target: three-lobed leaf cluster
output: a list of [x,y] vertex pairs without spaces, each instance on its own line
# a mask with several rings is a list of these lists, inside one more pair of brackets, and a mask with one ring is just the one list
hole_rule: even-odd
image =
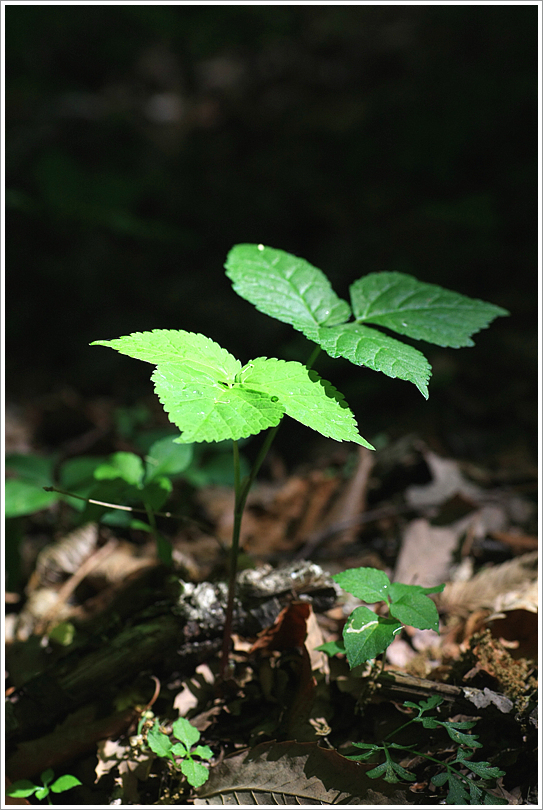
[[155,364],[156,368],[152,376],[156,392],[170,419],[183,433],[176,441],[180,443],[207,442],[245,438],[269,427],[276,427],[285,413],[296,420],[328,437],[341,441],[352,441],[374,449],[358,432],[355,419],[340,393],[328,382],[298,362],[259,357],[242,366],[240,361],[212,340],[200,334],[179,330],[157,330],[135,334],[108,341],[95,341],[92,345],[105,345],[131,357]]
[[[427,595],[443,591],[444,584],[430,588],[400,583],[391,583],[388,577],[383,571],[367,567],[363,567],[338,573],[332,577],[343,589],[369,604],[384,602],[388,605],[389,617],[381,616],[364,606],[356,607],[348,618],[343,631],[343,642],[348,661],[351,668],[375,657],[386,650],[405,624],[416,628],[438,630],[439,617],[434,603]],[[327,652],[339,652],[341,647],[337,647]]]
[[[496,316],[509,314],[502,308],[425,283],[400,272],[369,273],[350,286],[351,305],[337,296],[323,272],[303,259],[277,249],[254,244],[238,244],[229,252],[225,267],[235,291],[261,311],[293,326],[333,357],[341,356],[352,362],[414,383],[427,399],[430,365],[421,352],[373,327],[384,327],[407,337],[453,347],[473,345],[470,335],[487,326]],[[93,345],[103,345],[157,366],[152,376],[156,392],[171,421],[181,429],[180,443],[207,442],[244,438],[279,424],[284,414],[336,441],[351,441],[372,449],[372,445],[359,435],[356,422],[342,395],[328,382],[298,362],[259,357],[244,366],[226,350],[204,335],[178,330],[158,329],[114,339],[94,341]]]
[[473,346],[471,335],[488,326],[493,319],[509,313],[503,308],[444,289],[437,285],[421,282],[409,275],[399,272],[370,273],[356,281],[350,287],[351,304],[338,297],[324,273],[305,260],[278,249],[252,244],[240,244],[233,247],[227,256],[226,272],[238,294],[249,301],[260,311],[291,325],[333,357],[343,357],[354,363],[414,383],[427,399],[431,367],[422,353],[413,347],[387,335],[373,326],[384,327],[411,339],[422,340],[444,347]]

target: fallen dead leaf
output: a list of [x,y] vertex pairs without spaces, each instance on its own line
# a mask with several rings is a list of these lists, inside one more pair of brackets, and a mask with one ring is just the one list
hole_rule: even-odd
[[333,750],[321,748],[317,743],[277,742],[259,744],[253,748],[227,758],[211,771],[209,780],[197,792],[196,805],[296,805],[300,804],[395,805],[406,805],[416,803],[408,800],[406,791],[397,788],[380,779],[373,780],[366,776],[364,765],[346,759]]
[[407,584],[414,584],[426,587],[433,587],[449,580],[453,553],[458,544],[462,529],[458,526],[454,527],[441,527],[431,526],[428,520],[421,518],[410,522],[404,534],[394,573],[394,580]]

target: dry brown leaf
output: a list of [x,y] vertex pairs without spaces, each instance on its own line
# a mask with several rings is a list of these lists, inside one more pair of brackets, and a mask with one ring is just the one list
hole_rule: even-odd
[[35,571],[31,578],[26,590],[30,593],[37,588],[55,584],[65,579],[67,575],[73,575],[84,561],[97,547],[99,531],[97,523],[88,523],[74,530],[57,541],[46,546],[39,554],[36,561]]
[[422,518],[413,521],[409,524],[404,534],[394,573],[394,580],[407,584],[414,584],[426,587],[433,587],[447,581],[450,577],[450,570],[452,562],[452,555],[458,544],[462,530],[460,524],[453,527],[439,527],[431,526],[428,520]]
[[290,604],[281,610],[273,625],[260,633],[258,638],[251,647],[251,653],[257,650],[283,650],[301,647],[304,643],[307,633],[307,622],[311,609],[310,603],[298,601]]
[[211,771],[209,780],[197,792],[196,805],[289,805],[312,804],[380,805],[415,804],[408,800],[406,791],[398,789],[381,779],[373,780],[365,775],[365,766],[348,760],[333,750],[321,748],[316,743],[272,742],[262,744],[226,759]]
[[433,480],[429,484],[421,485],[412,485],[406,489],[405,496],[408,504],[414,508],[420,508],[432,506],[438,506],[458,494],[477,503],[482,493],[481,489],[467,480],[462,473],[458,461],[442,458],[429,450],[423,450],[423,455],[432,475]]
[[325,529],[338,523],[353,521],[353,524],[337,533],[329,543],[329,548],[338,549],[353,543],[360,530],[360,525],[356,524],[354,520],[366,510],[366,497],[369,478],[375,462],[373,453],[365,447],[357,447],[357,453],[358,457],[356,469],[338,497],[319,528]]
[[449,582],[438,598],[440,606],[450,613],[465,615],[480,609],[487,609],[496,613],[509,609],[517,609],[521,607],[532,612],[537,612],[537,588],[533,586],[537,579],[537,552],[531,552],[501,564],[486,568],[467,581]]
[[311,609],[310,614],[307,620],[307,636],[305,642],[310,658],[312,671],[318,671],[323,673],[328,682],[330,672],[329,661],[329,657],[323,652],[316,648],[324,643],[322,631],[313,609]]

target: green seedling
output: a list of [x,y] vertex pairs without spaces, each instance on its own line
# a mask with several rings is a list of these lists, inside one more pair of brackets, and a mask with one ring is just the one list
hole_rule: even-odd
[[200,762],[194,760],[194,756],[204,760],[209,760],[213,757],[213,753],[209,746],[197,745],[192,751],[191,749],[200,739],[200,732],[184,718],[180,718],[172,724],[172,736],[180,742],[173,743],[168,735],[162,732],[157,719],[147,734],[147,743],[150,749],[160,757],[171,760],[176,768],[180,768],[181,771],[193,787],[199,787],[205,783],[209,775],[208,768]]
[[391,583],[388,577],[383,571],[367,567],[343,571],[332,577],[343,589],[369,604],[384,602],[388,605],[389,617],[379,616],[369,608],[362,606],[355,608],[348,618],[343,630],[343,642],[329,642],[317,648],[331,655],[345,651],[351,669],[374,658],[385,651],[405,625],[438,631],[439,619],[436,606],[427,594],[442,592],[444,584],[429,588],[399,583]]
[[143,504],[148,520],[148,525],[131,517],[130,526],[151,531],[155,539],[159,558],[166,564],[171,563],[172,547],[157,529],[155,516],[167,500],[173,488],[171,478],[185,469],[190,462],[192,448],[188,446],[184,447],[175,444],[167,437],[154,443],[149,452],[145,464],[139,456],[130,452],[118,452],[111,455],[108,460],[95,467],[93,474],[95,480],[101,482],[113,482],[113,496],[118,498],[122,495],[117,488],[120,483],[123,498]]
[[[262,312],[294,327],[317,345],[306,364],[261,356],[244,365],[210,338],[186,331],[158,329],[110,340],[98,340],[91,344],[105,346],[156,366],[152,376],[156,392],[170,419],[182,432],[175,443],[233,441],[235,502],[228,599],[226,608],[221,677],[226,674],[231,635],[240,529],[247,495],[284,415],[336,441],[350,441],[374,450],[358,431],[356,420],[340,392],[311,369],[320,351],[413,383],[427,399],[431,366],[421,352],[373,327],[384,327],[403,336],[444,346],[457,347],[473,345],[471,335],[484,328],[497,316],[509,314],[502,308],[424,283],[404,273],[371,273],[358,280],[350,287],[350,304],[337,296],[323,272],[304,260],[283,251],[255,244],[240,244],[229,252],[225,267],[235,291]],[[269,428],[268,434],[248,476],[241,477],[238,441]]]
[[[403,758],[419,757],[440,766],[430,780],[437,788],[449,783],[446,803],[452,805],[507,804],[508,802],[491,794],[487,789],[498,778],[506,773],[484,761],[474,762],[470,759],[476,749],[482,747],[477,735],[464,733],[476,725],[475,721],[443,721],[433,716],[426,716],[426,713],[440,706],[444,699],[435,695],[417,704],[405,700],[404,706],[415,710],[418,714],[387,736],[380,744],[368,743],[353,743],[354,747],[362,749],[363,753],[347,756],[347,759],[359,761],[383,760],[365,774],[371,778],[381,778],[390,783],[404,781],[411,782],[416,780],[416,775],[399,764],[393,755]],[[444,729],[452,740],[458,747],[453,759],[448,762],[444,762],[426,753],[415,750],[415,746],[407,746],[387,741],[413,723],[421,723],[425,729]],[[465,771],[472,771],[468,776]]]
[[82,784],[79,779],[71,775],[64,775],[57,778],[53,783],[54,771],[50,768],[41,773],[42,786],[36,785],[29,780],[25,779],[17,781],[7,788],[6,793],[9,796],[15,798],[26,798],[34,794],[39,801],[47,797],[48,804],[52,804],[50,792],[59,793],[67,791]]

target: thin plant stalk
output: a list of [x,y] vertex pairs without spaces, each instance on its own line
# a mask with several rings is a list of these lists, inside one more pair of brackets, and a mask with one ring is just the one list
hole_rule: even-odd
[[149,503],[144,502],[144,505],[151,529],[151,532],[156,544],[158,556],[162,563],[170,567],[172,563],[172,545],[166,541],[158,531],[156,523],[155,515]]
[[233,441],[235,493],[234,518],[230,559],[230,566],[227,601],[219,676],[223,681],[227,673],[231,640],[239,548],[240,532],[243,513],[248,494],[263,461],[272,443],[279,425],[269,431],[257,457],[248,476],[241,480],[240,471],[239,450],[237,441]]
[[[235,495],[234,515],[227,600],[219,676],[220,680],[224,680],[227,675],[232,631],[233,615],[239,551],[240,530],[245,505],[249,491],[269,450],[281,423],[269,430],[251,470],[249,475],[242,480],[240,473],[239,449],[237,441],[233,440],[234,473]],[[309,371],[321,351],[321,346],[316,346],[307,362],[306,367]]]

